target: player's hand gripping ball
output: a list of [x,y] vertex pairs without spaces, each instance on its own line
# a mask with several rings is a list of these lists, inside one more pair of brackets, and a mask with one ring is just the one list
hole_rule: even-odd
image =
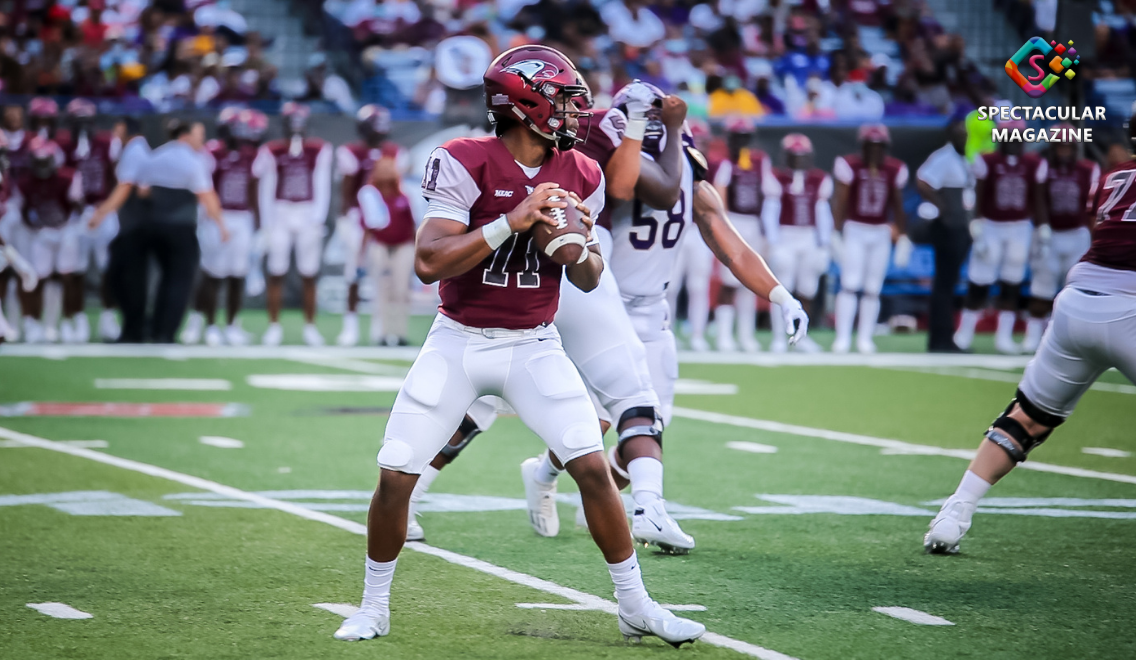
[[[550,207],[546,209],[546,214],[554,220],[557,224],[538,223],[533,226],[532,231],[536,247],[555,263],[565,266],[573,265],[579,262],[587,249],[586,245],[592,222],[587,213],[587,209],[582,209],[576,195],[570,193],[571,197],[567,200],[568,206],[564,208]],[[561,201],[558,196],[548,197],[551,202]]]

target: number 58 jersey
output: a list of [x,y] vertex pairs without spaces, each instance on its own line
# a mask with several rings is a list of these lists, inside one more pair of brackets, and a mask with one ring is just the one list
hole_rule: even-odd
[[[498,137],[453,139],[436,149],[428,159],[422,183],[423,196],[430,202],[424,217],[448,219],[467,225],[469,231],[475,231],[514,209],[541,183],[552,182],[580,197],[596,218],[602,210],[604,201],[604,177],[596,161],[574,151],[553,150],[540,168],[527,168],[518,164]],[[530,232],[513,235],[479,264],[463,274],[441,280],[439,287],[442,314],[464,325],[481,328],[527,329],[551,323],[557,310],[563,267],[551,261],[536,247]]]

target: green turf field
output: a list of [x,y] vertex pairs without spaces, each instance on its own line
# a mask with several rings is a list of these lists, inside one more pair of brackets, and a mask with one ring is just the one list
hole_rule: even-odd
[[[705,608],[683,613],[719,635],[678,651],[656,640],[628,646],[608,613],[613,587],[587,532],[573,527],[572,483],[562,478],[561,536],[537,538],[527,524],[518,464],[542,447],[515,417],[503,417],[438,478],[421,519],[429,546],[403,552],[394,585],[391,636],[353,645],[331,639],[341,617],[314,605],[358,602],[365,540],[358,534],[377,472],[374,456],[404,362],[329,357],[322,360],[99,357],[15,357],[0,355],[0,403],[9,414],[28,411],[17,402],[220,403],[241,414],[230,418],[0,416],[0,658],[396,658],[791,657],[806,660],[858,658],[1136,658],[1136,458],[1084,453],[1085,447],[1136,453],[1136,391],[1114,372],[1086,395],[1076,415],[1030,458],[1041,470],[1019,470],[990,492],[958,557],[924,556],[920,540],[938,500],[952,492],[982,431],[1011,397],[1019,369],[682,364],[683,379],[719,385],[719,394],[683,394],[666,437],[667,498],[699,546],[686,558],[639,551],[647,586],[659,602]],[[108,379],[211,379],[216,390],[106,389]],[[920,625],[872,611],[874,607],[909,607],[955,624]],[[52,618],[26,606],[56,601],[93,616],[82,620]],[[367,391],[295,391],[296,386],[371,388]]]

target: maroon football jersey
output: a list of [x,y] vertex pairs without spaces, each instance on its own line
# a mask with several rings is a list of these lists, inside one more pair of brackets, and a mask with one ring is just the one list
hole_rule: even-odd
[[[528,329],[552,322],[557,307],[563,267],[551,261],[536,247],[531,232],[514,235],[476,266],[463,274],[442,280],[439,289],[442,313],[464,325],[485,328]],[[468,173],[477,191],[469,213],[469,231],[474,231],[511,211],[540,183],[553,182],[587,200],[602,184],[602,173],[597,162],[575,150],[565,151],[554,150],[535,176],[529,179],[498,137],[460,138],[447,142],[438,150],[448,152]],[[424,196],[431,200],[436,189],[442,197],[438,182],[441,160],[433,156],[427,165],[423,186]]]
[[1051,226],[1054,231],[1068,230],[1089,225],[1090,207],[1099,175],[1099,166],[1091,160],[1083,159],[1069,164],[1050,164],[1046,186],[1049,209],[1049,218]]
[[992,221],[1005,222],[1025,220],[1032,217],[1034,209],[1031,183],[1036,183],[1039,168],[1048,168],[1048,164],[1036,154],[1026,153],[1016,157],[1010,157],[997,152],[979,156],[983,162],[976,170],[985,169],[984,185],[981,197],[978,201],[979,215]]
[[853,154],[837,158],[834,170],[835,178],[850,187],[845,210],[845,219],[867,224],[886,224],[895,195],[902,195],[902,189],[907,183],[908,174],[906,165],[900,160],[890,156],[885,158],[882,166],[874,171],[864,162],[860,154]]
[[269,142],[266,146],[273,156],[277,173],[276,199],[291,202],[311,202],[314,196],[316,161],[326,142],[317,138],[305,138],[302,143],[303,147],[298,155],[293,155],[290,150],[290,140],[280,139]]
[[822,170],[815,168],[811,169],[804,173],[803,185],[799,191],[793,191],[793,185],[794,172],[786,168],[776,168],[774,173],[781,187],[781,203],[780,224],[787,226],[816,226],[816,219],[815,212],[821,189],[827,178],[827,174]]
[[[366,228],[372,238],[381,244],[391,246],[401,245],[414,240],[415,234],[415,224],[410,201],[406,194],[401,191],[382,195],[390,216],[389,224],[381,229]],[[356,207],[358,202],[356,197]]]
[[[578,135],[586,136],[586,140],[573,148],[577,151],[597,162],[601,171],[605,170],[617,146],[613,142],[610,136],[599,126],[606,120],[606,125],[617,131],[621,137],[626,127],[626,122],[622,113],[605,109],[594,111],[590,117],[581,117]],[[599,216],[595,221],[598,226],[611,230],[612,226],[612,211],[614,204],[606,203]]]
[[[726,201],[728,210],[735,213],[750,215],[759,215],[761,211],[762,199],[762,173],[768,156],[760,150],[748,150],[748,156],[743,163],[739,164],[740,159],[731,161],[730,178],[726,186],[727,192]],[[748,166],[743,169],[743,164]]]
[[1105,173],[1097,193],[1093,208],[1096,219],[1091,247],[1082,260],[1094,264],[1112,269],[1136,271],[1136,185],[1136,160],[1130,160]]
[[250,211],[249,196],[250,185],[253,179],[252,166],[257,154],[256,147],[244,143],[236,149],[230,149],[223,141],[213,140],[206,146],[215,163],[212,174],[214,187],[220,201],[222,209],[233,211]]
[[78,140],[69,139],[61,144],[65,154],[67,165],[80,173],[84,192],[84,204],[89,205],[96,205],[108,198],[115,185],[114,172],[114,162],[111,151],[113,136],[108,133],[100,133],[88,137],[88,149],[81,157],[78,152]]
[[23,208],[22,219],[31,229],[58,228],[66,224],[76,209],[76,205],[70,198],[69,193],[75,174],[74,170],[64,167],[57,170],[50,178],[42,179],[25,173],[17,178],[16,184],[23,199]]
[[355,142],[343,145],[356,159],[358,163],[358,170],[353,174],[343,176],[348,183],[344,202],[344,211],[359,208],[358,194],[362,187],[370,182],[371,177],[375,164],[383,157],[397,158],[400,148],[398,144],[391,141],[385,141],[377,148],[372,148],[362,142]]

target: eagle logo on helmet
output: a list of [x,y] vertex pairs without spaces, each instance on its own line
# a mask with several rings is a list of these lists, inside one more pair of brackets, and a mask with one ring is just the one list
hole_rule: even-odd
[[535,59],[527,59],[507,66],[503,71],[513,73],[529,81],[551,78],[555,76],[559,73],[558,69],[550,63]]

